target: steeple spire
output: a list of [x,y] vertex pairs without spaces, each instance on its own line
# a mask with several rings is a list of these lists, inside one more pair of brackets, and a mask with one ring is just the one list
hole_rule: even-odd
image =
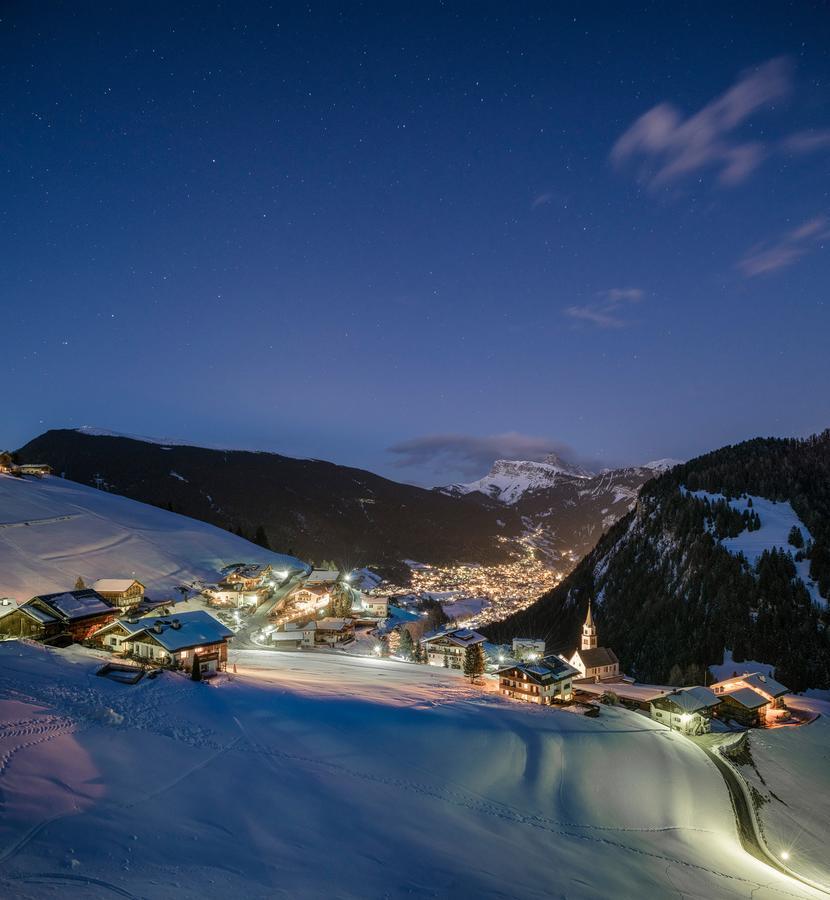
[[597,648],[597,632],[592,615],[591,603],[589,599],[586,619],[582,629],[581,647],[582,651]]

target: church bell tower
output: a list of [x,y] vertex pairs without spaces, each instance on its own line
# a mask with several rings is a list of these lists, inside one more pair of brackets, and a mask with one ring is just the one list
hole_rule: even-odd
[[597,634],[592,615],[590,600],[589,600],[587,616],[584,624],[582,628],[581,649],[586,650],[597,648]]

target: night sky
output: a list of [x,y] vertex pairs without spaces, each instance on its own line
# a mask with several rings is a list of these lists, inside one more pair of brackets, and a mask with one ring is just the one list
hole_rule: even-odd
[[605,465],[691,455],[755,435],[803,435],[830,426],[830,10],[825,3],[668,4],[376,4],[132,3],[18,4],[0,6],[0,346],[3,380],[0,444],[14,448],[49,427],[93,425],[118,431],[319,457],[426,484],[482,475],[493,456],[539,457],[550,448]]

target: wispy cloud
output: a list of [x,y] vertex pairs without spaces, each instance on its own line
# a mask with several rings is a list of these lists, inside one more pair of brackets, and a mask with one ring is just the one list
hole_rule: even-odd
[[553,199],[553,194],[549,192],[545,192],[537,195],[533,200],[531,204],[531,209],[535,209],[541,206],[549,204]]
[[737,262],[737,268],[748,278],[769,274],[792,265],[805,255],[820,245],[824,241],[830,239],[830,229],[826,216],[816,216],[774,240],[761,243],[754,246]]
[[736,130],[758,111],[771,108],[791,94],[793,87],[793,67],[790,60],[782,57],[770,60],[757,68],[744,72],[726,92],[713,99],[693,115],[686,116],[668,101],[659,104],[637,119],[617,141],[611,151],[611,161],[619,167],[633,161],[640,161],[639,177],[652,188],[658,188],[707,169],[716,169],[721,184],[732,185],[742,182],[761,164],[769,150],[762,141],[741,139]]
[[584,321],[601,328],[620,328],[625,326],[626,322],[621,314],[627,305],[640,302],[644,296],[643,290],[639,288],[613,288],[599,293],[596,300],[588,304],[571,306],[564,309],[564,314],[571,318]]
[[439,434],[422,436],[398,443],[388,448],[388,452],[397,457],[395,466],[400,468],[411,467],[430,468],[443,474],[446,481],[450,472],[473,478],[480,477],[486,473],[494,460],[503,458],[539,461],[551,453],[570,459],[575,458],[572,449],[561,442],[547,438],[514,432],[486,436],[478,436],[459,434]]
[[805,154],[830,148],[830,129],[818,129],[801,131],[792,134],[781,142],[782,148],[787,152],[798,154]]

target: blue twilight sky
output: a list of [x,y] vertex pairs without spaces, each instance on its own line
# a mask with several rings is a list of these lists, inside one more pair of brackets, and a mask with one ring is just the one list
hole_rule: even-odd
[[0,345],[4,382],[0,444],[16,447],[46,428],[87,424],[120,431],[326,458],[424,484],[481,476],[495,456],[539,458],[549,448],[604,465],[690,455],[756,435],[802,435],[830,426],[830,9],[821,2],[714,4],[298,3],[20,3],[0,8]]

